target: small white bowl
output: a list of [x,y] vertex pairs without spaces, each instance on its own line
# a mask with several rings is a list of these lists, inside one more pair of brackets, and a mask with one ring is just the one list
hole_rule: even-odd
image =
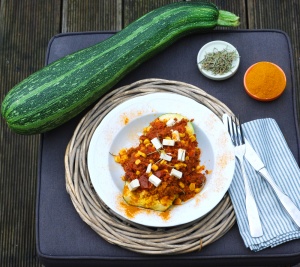
[[[218,41],[213,41],[206,44],[201,48],[198,54],[197,59],[197,64],[199,69],[202,74],[208,78],[215,80],[223,80],[227,79],[235,74],[239,66],[240,61],[240,57],[238,52],[236,48],[228,42],[217,40]],[[214,75],[211,71],[208,71],[201,68],[201,66],[200,62],[204,59],[205,55],[205,54],[213,52],[214,48],[220,51],[224,49],[228,49],[228,51],[236,51],[237,55],[236,59],[233,62],[231,71],[228,72],[221,75],[219,74]]]

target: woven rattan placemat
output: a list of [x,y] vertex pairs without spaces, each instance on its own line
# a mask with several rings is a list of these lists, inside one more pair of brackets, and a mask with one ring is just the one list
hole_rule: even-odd
[[174,227],[166,228],[152,228],[136,224],[116,214],[105,205],[93,188],[89,175],[87,164],[87,155],[89,144],[95,130],[105,116],[118,105],[130,98],[156,92],[170,92],[186,96],[204,105],[221,118],[222,114],[226,112],[230,115],[233,115],[230,109],[221,102],[201,89],[192,85],[176,81],[172,81],[159,79],[148,79],[138,81],[132,84],[115,89],[103,97],[82,119],[75,130],[73,135],[67,147],[65,155],[66,187],[68,193],[76,210],[84,222],[88,224],[96,233],[106,240],[111,243],[133,251],[145,254],[177,254],[190,252],[198,250],[212,243],[224,235],[235,224],[235,216],[231,201],[227,193],[222,200],[210,213],[198,220],[190,223]]

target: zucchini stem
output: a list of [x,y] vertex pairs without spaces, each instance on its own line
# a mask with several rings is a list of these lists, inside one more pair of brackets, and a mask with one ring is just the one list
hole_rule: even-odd
[[223,10],[219,10],[219,16],[217,21],[217,25],[219,26],[234,27],[238,26],[240,23],[239,19],[241,19],[238,16],[230,12]]

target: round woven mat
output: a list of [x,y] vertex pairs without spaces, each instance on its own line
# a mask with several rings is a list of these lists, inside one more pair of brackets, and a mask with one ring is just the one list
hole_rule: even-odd
[[180,82],[158,79],[146,79],[119,88],[112,91],[101,99],[82,119],[78,125],[67,147],[65,155],[66,187],[75,208],[83,221],[87,223],[96,233],[109,242],[135,252],[160,255],[185,253],[199,250],[215,241],[224,235],[235,224],[235,216],[231,201],[227,193],[219,204],[208,214],[200,219],[187,224],[168,228],[152,228],[136,224],[116,214],[106,206],[98,196],[94,189],[90,180],[87,164],[87,155],[89,144],[95,130],[105,116],[118,105],[130,98],[156,92],[170,92],[186,96],[206,106],[220,118],[224,112],[233,115],[227,106],[201,89],[192,85]]

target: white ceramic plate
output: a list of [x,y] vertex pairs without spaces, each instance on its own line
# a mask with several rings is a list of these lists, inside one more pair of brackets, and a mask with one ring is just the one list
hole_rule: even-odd
[[[124,102],[107,114],[95,131],[88,150],[88,167],[92,183],[98,195],[113,211],[129,220],[142,225],[157,227],[170,227],[190,222],[203,216],[213,209],[220,201],[228,189],[233,177],[235,162],[232,144],[221,120],[206,107],[187,97],[171,93],[155,93],[144,96],[136,97]],[[190,119],[194,119],[193,123],[199,146],[202,152],[200,160],[210,172],[207,176],[207,182],[203,190],[193,198],[181,205],[172,207],[167,212],[159,212],[130,206],[125,203],[122,197],[124,183],[120,178],[124,174],[123,167],[115,162],[113,157],[110,153],[117,154],[120,149],[138,145],[139,132],[157,117],[166,113],[179,113]]]
[[[224,80],[229,78],[233,76],[236,72],[239,66],[240,60],[239,54],[237,50],[234,46],[229,43],[224,41],[217,40],[208,43],[203,46],[200,50],[197,56],[197,64],[200,71],[204,76],[213,80]],[[206,54],[209,53],[213,52],[214,48],[220,51],[224,49],[226,49],[229,51],[236,51],[237,55],[237,58],[233,61],[232,66],[232,70],[226,73],[219,75],[220,74],[215,75],[210,71],[204,70],[199,63],[203,60]]]

